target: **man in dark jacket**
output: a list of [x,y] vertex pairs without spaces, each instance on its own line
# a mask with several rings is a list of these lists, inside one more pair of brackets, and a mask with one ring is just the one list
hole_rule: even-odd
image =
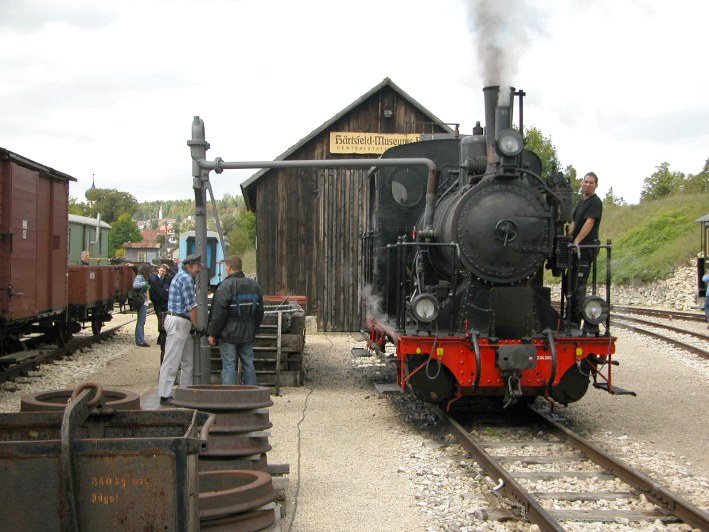
[[164,354],[166,335],[164,328],[164,317],[168,310],[168,300],[170,283],[172,279],[169,268],[166,264],[161,264],[157,274],[152,274],[148,280],[149,286],[149,293],[158,321],[158,340],[161,350],[161,355],[160,360],[162,364]]
[[243,385],[257,385],[254,361],[253,340],[262,320],[264,312],[262,293],[261,288],[255,280],[246,277],[242,271],[242,261],[240,257],[230,256],[225,261],[228,277],[221,282],[213,297],[207,331],[209,345],[219,345],[223,367],[221,377],[222,384],[233,385],[237,383],[236,366],[236,355],[241,360],[243,371]]

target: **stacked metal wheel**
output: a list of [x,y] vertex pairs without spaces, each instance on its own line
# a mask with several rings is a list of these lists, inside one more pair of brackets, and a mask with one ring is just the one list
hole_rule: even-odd
[[276,496],[271,477],[267,472],[267,453],[271,448],[266,430],[272,427],[267,408],[272,405],[269,388],[243,385],[195,385],[175,390],[174,405],[216,414],[216,420],[208,434],[208,449],[201,451],[199,456],[200,506],[200,525],[202,529],[215,530],[235,530],[251,531],[267,529],[279,519],[280,511],[275,503]]
[[[26,395],[21,398],[21,412],[42,412],[63,411],[66,407],[68,402],[74,392],[73,388],[40,392]],[[136,392],[111,389],[101,389],[103,398],[105,402],[105,407],[117,410],[141,410],[140,397]]]

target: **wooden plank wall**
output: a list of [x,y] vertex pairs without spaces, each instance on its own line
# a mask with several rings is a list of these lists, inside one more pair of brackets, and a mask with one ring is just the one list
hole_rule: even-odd
[[321,309],[319,323],[324,330],[341,331],[358,330],[360,321],[359,304],[359,291],[361,244],[361,235],[366,217],[365,206],[366,202],[362,194],[366,174],[365,170],[349,169],[339,169],[321,173],[319,186],[322,190],[320,201],[320,218],[321,236],[318,243],[320,263],[324,265],[320,270],[317,282]]
[[[275,169],[266,173],[257,183],[256,205],[257,221],[257,265],[258,279],[265,294],[305,295],[308,299],[307,313],[317,315],[319,331],[356,331],[362,327],[359,287],[361,260],[361,235],[366,225],[369,207],[365,169]],[[441,130],[424,123],[430,119],[386,86],[382,91],[370,98],[290,156],[289,160],[300,159],[377,158],[373,155],[334,155],[329,153],[329,131],[371,131],[428,132]],[[395,108],[394,118],[384,121],[381,117],[383,106]]]

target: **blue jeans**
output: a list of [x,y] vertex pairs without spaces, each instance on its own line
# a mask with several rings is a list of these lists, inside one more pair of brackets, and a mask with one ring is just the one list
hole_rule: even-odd
[[709,323],[709,296],[707,296],[705,300],[704,309],[705,314],[707,322]]
[[137,312],[137,320],[135,330],[135,341],[136,345],[140,345],[145,343],[144,330],[148,308],[146,305],[141,305]]
[[252,343],[246,343],[236,344],[220,341],[219,346],[222,362],[221,382],[225,385],[233,385],[237,384],[236,363],[237,353],[242,364],[243,374],[242,384],[249,385],[257,385],[256,371],[254,365],[254,353]]

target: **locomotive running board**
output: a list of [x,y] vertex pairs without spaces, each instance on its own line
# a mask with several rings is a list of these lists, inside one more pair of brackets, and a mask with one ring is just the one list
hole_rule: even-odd
[[594,387],[608,392],[613,395],[628,395],[637,396],[636,392],[624,389],[619,387],[613,386],[609,386],[607,382],[602,382],[598,383],[593,384]]

